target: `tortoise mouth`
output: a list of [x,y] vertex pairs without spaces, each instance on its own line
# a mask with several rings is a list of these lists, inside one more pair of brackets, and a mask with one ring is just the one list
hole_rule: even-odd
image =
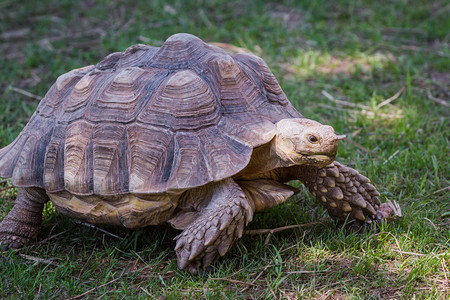
[[327,153],[313,154],[298,153],[300,156],[299,160],[300,160],[307,164],[318,165],[325,165],[329,164],[335,160],[336,154],[331,154],[331,155]]

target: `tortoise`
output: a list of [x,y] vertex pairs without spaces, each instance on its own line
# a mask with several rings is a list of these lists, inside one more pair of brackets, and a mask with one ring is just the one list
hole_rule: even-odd
[[114,225],[137,228],[167,223],[183,232],[175,238],[178,267],[194,273],[209,266],[228,251],[233,243],[242,236],[244,228],[252,219],[254,213],[280,204],[299,191],[285,183],[293,179],[301,181],[336,220],[355,220],[363,224],[387,218],[392,211],[387,203],[380,204],[379,193],[367,178],[351,168],[334,161],[340,136],[331,127],[303,117],[291,104],[268,66],[260,57],[245,53],[230,54],[189,34],[175,34],[167,39],[160,48],[139,44],[109,55],[97,64],[73,70],[59,77],[42,100],[27,125],[13,143],[0,150],[0,176],[11,180],[19,190],[14,206],[0,224],[0,240],[2,250],[22,247],[36,240],[41,223],[44,204],[50,200],[61,214],[93,224]]

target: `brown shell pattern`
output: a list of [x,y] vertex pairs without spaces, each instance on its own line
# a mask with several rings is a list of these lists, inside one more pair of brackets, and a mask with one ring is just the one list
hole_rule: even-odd
[[20,187],[35,186],[44,188],[49,192],[65,191],[78,195],[155,194],[188,189],[232,176],[244,168],[249,162],[253,148],[269,142],[275,134],[275,123],[284,118],[298,118],[302,117],[290,104],[274,76],[261,58],[247,54],[228,55],[224,50],[205,43],[196,37],[188,34],[176,34],[168,39],[161,48],[144,45],[135,45],[124,51],[111,54],[98,64],[74,70],[60,76],[41,102],[28,124],[14,142],[0,151],[0,176],[12,179],[13,184]]

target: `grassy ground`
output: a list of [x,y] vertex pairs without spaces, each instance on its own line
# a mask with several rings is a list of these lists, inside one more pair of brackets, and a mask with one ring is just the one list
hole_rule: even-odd
[[[158,45],[175,32],[190,32],[209,42],[222,42],[248,49],[266,60],[293,104],[306,116],[334,126],[338,132],[350,137],[340,145],[339,160],[367,174],[382,193],[382,200],[394,199],[402,206],[404,217],[389,224],[377,234],[347,234],[331,221],[270,234],[246,235],[216,264],[213,272],[203,276],[192,276],[177,269],[172,239],[178,233],[170,228],[162,227],[134,231],[102,230],[73,223],[55,212],[51,205],[46,206],[40,243],[16,253],[12,251],[0,254],[0,298],[95,298],[204,299],[303,298],[332,299],[360,298],[449,299],[450,280],[449,117],[450,56],[449,45],[449,1],[399,0],[380,3],[373,1],[238,1],[183,1],[167,4],[162,1],[43,1],[3,0],[0,4],[0,147],[13,141],[57,76],[72,69],[97,62],[110,52],[122,50],[135,42]],[[276,228],[287,225],[310,223],[327,216],[306,192],[284,204],[257,215],[249,229]],[[15,193],[7,181],[0,181],[0,220],[12,206]]]

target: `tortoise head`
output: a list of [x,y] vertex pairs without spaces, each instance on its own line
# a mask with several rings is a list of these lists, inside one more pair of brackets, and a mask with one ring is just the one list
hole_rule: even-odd
[[329,164],[334,161],[337,151],[338,141],[345,138],[345,136],[338,136],[332,127],[312,120],[299,118],[297,119],[282,119],[277,124],[277,134],[275,140],[275,150],[278,157],[286,163],[293,165],[309,164],[313,165],[322,166]]

